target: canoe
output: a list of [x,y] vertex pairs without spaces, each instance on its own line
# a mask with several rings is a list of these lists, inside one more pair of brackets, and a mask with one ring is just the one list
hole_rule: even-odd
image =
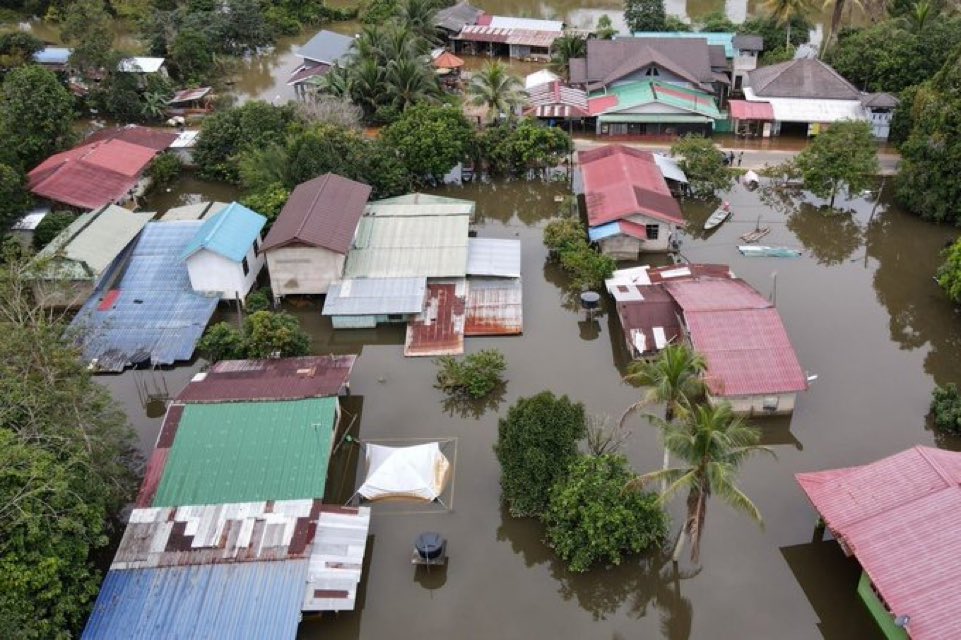
[[711,215],[704,224],[704,230],[710,230],[720,225],[731,216],[732,212],[730,208],[726,209],[721,207],[711,214]]
[[787,247],[766,246],[762,245],[757,246],[749,245],[739,245],[738,250],[741,254],[747,257],[780,257],[785,258],[798,257],[803,253],[800,250]]
[[753,243],[770,233],[770,227],[762,227],[744,234],[739,237],[744,242],[749,243]]

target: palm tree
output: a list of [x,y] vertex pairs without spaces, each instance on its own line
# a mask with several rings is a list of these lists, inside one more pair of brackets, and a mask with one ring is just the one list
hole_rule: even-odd
[[[621,417],[622,426],[628,415],[647,405],[661,403],[665,405],[664,421],[670,423],[677,417],[684,417],[690,406],[704,395],[705,388],[701,375],[706,369],[706,363],[703,357],[684,344],[671,344],[661,351],[656,359],[635,361],[630,364],[625,380],[648,388],[642,399],[628,408]],[[670,451],[665,447],[664,453],[663,468],[668,469],[670,462]]]
[[511,113],[514,108],[522,103],[526,94],[523,90],[521,81],[515,76],[510,74],[507,66],[496,60],[486,64],[483,70],[473,75],[467,88],[470,103],[476,106],[484,106],[495,116],[500,113]]
[[390,62],[387,67],[385,93],[387,99],[398,111],[403,111],[418,102],[433,102],[439,93],[439,89],[435,74],[421,60],[414,58],[400,58]]
[[432,45],[438,44],[440,41],[435,21],[438,6],[435,0],[402,0],[397,8],[397,16],[402,24],[408,29]]
[[654,481],[666,480],[668,485],[659,498],[663,504],[681,491],[687,489],[687,514],[673,553],[674,562],[678,561],[686,539],[691,539],[691,558],[696,563],[699,558],[700,541],[704,530],[707,501],[713,495],[746,514],[763,526],[763,520],[757,507],[736,485],[736,475],[741,465],[751,456],[759,452],[774,453],[769,448],[759,445],[760,433],[758,429],[747,425],[733,414],[729,404],[725,403],[718,406],[699,405],[687,414],[682,422],[674,423],[654,418],[661,429],[665,447],[683,462],[682,466],[659,470],[641,476],[633,482],[632,489],[639,489]]
[[916,34],[921,34],[925,28],[938,15],[938,6],[927,0],[919,0],[911,6],[909,11],[900,18],[901,24],[909,31]]
[[[780,26],[787,26],[785,47],[790,47],[791,22],[795,17],[804,17],[810,13],[813,9],[812,0],[765,0],[764,4],[765,8]],[[844,0],[836,0],[843,5]]]
[[[828,36],[825,40],[824,46],[825,50],[837,39],[843,14],[845,7],[846,0],[824,0],[823,8],[833,5],[832,17]],[[852,0],[853,4],[863,9],[862,0]]]
[[150,120],[160,120],[166,115],[167,101],[169,97],[166,93],[157,91],[153,92],[148,91],[143,94],[141,104],[141,112],[144,118]]
[[550,66],[551,70],[562,74],[569,79],[569,60],[572,58],[581,58],[587,56],[587,40],[577,35],[569,34],[561,37],[555,40],[552,49],[553,51]]

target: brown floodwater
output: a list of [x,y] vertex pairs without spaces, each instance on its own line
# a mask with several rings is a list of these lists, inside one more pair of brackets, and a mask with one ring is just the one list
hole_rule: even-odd
[[[708,235],[697,229],[717,203],[683,203],[692,230],[681,249],[689,260],[725,263],[764,294],[774,296],[804,368],[819,377],[801,397],[794,417],[758,423],[778,458],[749,460],[741,474],[741,484],[765,516],[764,530],[716,500],[710,504],[699,567],[684,560],[676,577],[665,551],[630,558],[620,567],[572,576],[542,542],[543,530],[535,521],[511,519],[500,506],[497,462],[492,451],[498,419],[515,399],[547,389],[583,402],[589,412],[617,417],[640,393],[620,380],[625,359],[616,317],[604,312],[590,322],[569,303],[565,277],[547,259],[541,240],[542,226],[560,207],[554,198],[567,193],[565,183],[497,182],[439,189],[439,193],[476,200],[480,236],[520,238],[523,245],[524,335],[512,337],[466,339],[468,352],[494,346],[506,353],[508,384],[483,406],[448,403],[434,385],[433,361],[402,356],[402,329],[333,332],[316,299],[287,303],[312,335],[314,353],[359,352],[347,409],[354,418],[351,431],[361,439],[456,438],[456,460],[448,512],[427,513],[374,507],[367,567],[357,610],[302,622],[300,639],[449,638],[784,638],[841,640],[881,637],[854,592],[859,570],[832,542],[812,542],[815,515],[793,479],[795,472],[864,463],[919,443],[961,448],[957,441],[938,440],[927,427],[925,417],[932,385],[961,380],[961,318],[932,281],[941,246],[958,235],[957,229],[929,225],[883,202],[870,221],[873,194],[844,203],[847,213],[824,214],[815,201],[797,202],[735,187],[727,196],[735,217]],[[176,393],[200,365],[100,377],[125,406],[146,450],[154,442],[160,423],[159,403],[144,403],[140,397]],[[759,220],[773,230],[764,242],[801,248],[805,255],[798,259],[744,258],[736,252],[737,238]],[[415,534],[434,529],[450,539],[447,568],[421,574],[408,563]],[[624,450],[637,472],[659,467],[662,449],[653,429],[638,417]],[[357,485],[357,446],[340,445],[330,471],[327,500],[344,502]],[[676,528],[682,504],[671,506]],[[230,309],[221,308],[219,318],[234,320]],[[186,184],[187,193],[202,188],[195,182]]]

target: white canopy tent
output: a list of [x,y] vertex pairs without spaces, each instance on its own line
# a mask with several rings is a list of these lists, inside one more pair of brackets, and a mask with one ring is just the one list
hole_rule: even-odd
[[392,498],[409,498],[427,501],[439,501],[447,482],[450,463],[441,451],[438,441],[418,445],[403,447],[393,447],[366,443],[367,476],[357,493],[369,500],[379,500]]

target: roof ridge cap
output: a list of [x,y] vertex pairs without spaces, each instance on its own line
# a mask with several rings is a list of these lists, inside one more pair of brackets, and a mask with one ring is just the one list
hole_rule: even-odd
[[951,479],[951,478],[940,464],[928,454],[927,447],[920,445],[916,445],[913,447],[918,453],[934,470],[945,483],[949,487],[958,485],[959,484]]
[[233,209],[236,202],[232,202],[231,204],[215,214],[209,219],[214,221],[214,223],[203,239],[201,241],[201,247],[206,248],[209,242],[216,233],[218,232],[225,222],[228,216],[234,209]]
[[311,200],[310,205],[297,230],[293,237],[302,241],[301,234],[312,215],[314,208],[318,201],[332,174],[331,172],[328,172],[323,175],[313,180],[323,179],[321,186],[317,190]]

